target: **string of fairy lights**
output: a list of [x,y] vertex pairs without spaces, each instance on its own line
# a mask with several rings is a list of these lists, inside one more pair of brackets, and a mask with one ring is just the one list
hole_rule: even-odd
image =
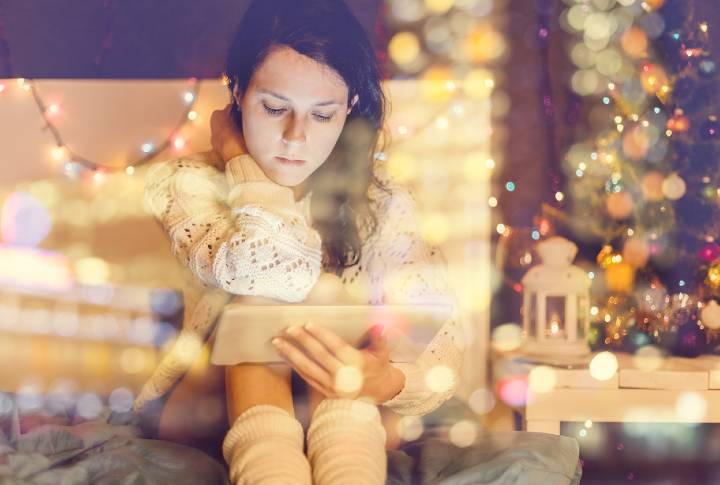
[[[51,151],[51,158],[58,162],[64,162],[63,166],[66,175],[73,177],[77,176],[79,168],[83,167],[91,172],[94,177],[101,177],[106,173],[123,171],[128,175],[133,175],[136,168],[149,162],[171,147],[180,150],[184,148],[187,142],[186,138],[181,134],[181,130],[188,121],[194,121],[198,116],[195,106],[198,98],[200,85],[196,79],[191,77],[188,81],[189,87],[182,95],[182,100],[186,106],[179,121],[163,140],[158,143],[147,141],[139,147],[139,155],[135,158],[120,166],[112,166],[103,164],[90,159],[77,152],[67,143],[55,121],[61,113],[62,107],[58,103],[46,101],[43,97],[36,81],[22,78],[18,78],[16,82],[23,90],[30,94],[44,123],[44,129],[50,132],[54,140],[55,145]],[[5,84],[0,84],[0,93],[4,92],[6,88]]]

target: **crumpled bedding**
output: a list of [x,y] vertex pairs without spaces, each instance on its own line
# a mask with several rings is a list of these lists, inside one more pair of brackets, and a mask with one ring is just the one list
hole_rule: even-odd
[[[144,438],[139,417],[129,413],[106,413],[91,421],[78,422],[70,416],[54,416],[51,421],[32,424],[30,419],[23,420],[12,395],[0,393],[4,404],[0,409],[0,485],[73,485],[96,484],[102,485],[161,484],[225,485],[229,483],[225,466],[201,451],[194,448],[165,441]],[[450,485],[488,484],[493,485],[578,485],[582,473],[578,463],[578,444],[570,438],[539,433],[513,432],[480,433],[472,446],[460,448],[449,442],[443,415],[429,416],[423,436],[417,440],[403,444],[399,449],[388,451],[388,472],[387,485],[431,484]],[[446,417],[454,412],[450,409],[443,411]]]
[[[115,417],[109,413],[92,420],[76,423],[71,415],[57,416],[45,420],[41,413],[22,416],[14,398],[4,393],[3,405],[0,409],[0,485],[73,485],[96,484],[101,485],[170,484],[225,485],[229,483],[224,466],[199,450],[170,442],[144,438],[137,423],[125,418],[126,424],[111,424]],[[41,422],[32,423],[34,417]]]

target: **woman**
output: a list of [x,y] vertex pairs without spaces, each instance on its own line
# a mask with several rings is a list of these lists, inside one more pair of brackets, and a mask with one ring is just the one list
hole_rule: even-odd
[[[235,295],[293,302],[310,300],[328,284],[338,299],[348,298],[369,303],[452,303],[441,269],[440,255],[423,241],[413,218],[414,206],[408,193],[385,178],[374,160],[385,110],[378,66],[370,44],[360,24],[341,0],[259,0],[251,3],[229,52],[227,70],[232,106],[214,115],[213,145],[221,160],[219,165],[203,154],[157,164],[147,175],[147,202],[170,236],[173,252],[207,285]],[[415,362],[390,362],[384,336],[375,333],[366,349],[355,349],[324,328],[295,327],[275,341],[287,365],[237,365],[225,369],[230,427],[222,449],[234,483],[384,483],[386,476],[385,434],[376,405],[382,404],[401,414],[424,414],[436,408],[452,395],[463,349],[463,334],[455,319],[449,319]],[[313,415],[307,438],[307,458],[303,452],[304,432],[294,413],[290,382],[291,369],[301,376],[312,390]],[[171,355],[139,397],[137,407],[168,390],[181,374],[181,360]],[[178,349],[194,337],[205,338],[226,299],[213,292],[219,303],[186,324]],[[349,365],[359,368],[363,378],[361,387],[350,394],[335,389],[338,372]],[[427,374],[436,367],[446,379],[432,390],[425,384]]]

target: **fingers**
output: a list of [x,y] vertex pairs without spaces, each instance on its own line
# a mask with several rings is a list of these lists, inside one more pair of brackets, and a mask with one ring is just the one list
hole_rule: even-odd
[[362,363],[362,354],[334,333],[324,327],[310,323],[303,326],[307,332],[321,342],[326,347],[343,363],[349,365],[358,365]]
[[313,359],[319,363],[330,375],[334,375],[343,364],[334,354],[329,351],[324,344],[306,330],[300,327],[292,327],[286,328],[286,334],[296,341],[303,347],[307,354],[311,355]]
[[304,379],[310,383],[311,381],[325,389],[332,389],[333,385],[333,379],[329,373],[306,355],[294,345],[284,338],[275,338],[272,342],[276,347],[280,353],[289,363]]

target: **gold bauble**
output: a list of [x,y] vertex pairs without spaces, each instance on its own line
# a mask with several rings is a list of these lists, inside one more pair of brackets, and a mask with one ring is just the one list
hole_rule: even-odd
[[605,278],[605,283],[608,290],[617,293],[630,293],[633,288],[635,276],[635,270],[631,265],[625,262],[620,262],[622,263],[612,264],[606,269]]

